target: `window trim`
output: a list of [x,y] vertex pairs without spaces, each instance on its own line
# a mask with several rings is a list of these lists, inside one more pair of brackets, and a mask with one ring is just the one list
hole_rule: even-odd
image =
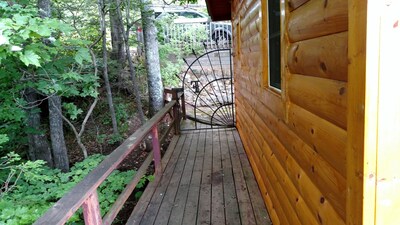
[[263,27],[264,29],[262,37],[263,43],[263,52],[264,50],[263,59],[263,87],[274,92],[281,95],[282,94],[282,90],[284,86],[284,75],[283,77],[284,71],[284,54],[285,54],[283,50],[285,46],[284,39],[284,32],[285,10],[285,0],[279,0],[280,10],[280,79],[281,87],[280,89],[271,85],[270,81],[271,76],[270,69],[271,71],[270,62],[269,34],[270,33],[269,26],[269,1],[271,0],[262,1],[262,13]]

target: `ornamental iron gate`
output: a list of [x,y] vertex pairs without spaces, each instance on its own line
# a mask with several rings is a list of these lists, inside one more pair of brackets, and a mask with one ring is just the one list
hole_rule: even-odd
[[182,130],[199,129],[234,127],[235,123],[234,92],[233,84],[232,59],[231,48],[226,49],[218,49],[210,51],[198,56],[193,52],[194,58],[190,58],[184,59],[188,67],[182,79],[182,86],[185,96],[186,119],[182,125]]

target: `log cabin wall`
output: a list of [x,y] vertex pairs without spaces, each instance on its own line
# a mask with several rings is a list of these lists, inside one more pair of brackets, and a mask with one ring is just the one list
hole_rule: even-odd
[[278,91],[268,86],[268,21],[267,0],[233,0],[232,7],[233,41],[235,49],[234,54],[234,64],[237,126],[258,181],[263,196],[274,224],[302,225],[327,224],[336,225],[345,224],[346,216],[346,164],[347,112],[347,77],[348,5],[347,0],[282,0],[281,7],[285,14],[282,18],[281,31],[281,56],[282,90]]

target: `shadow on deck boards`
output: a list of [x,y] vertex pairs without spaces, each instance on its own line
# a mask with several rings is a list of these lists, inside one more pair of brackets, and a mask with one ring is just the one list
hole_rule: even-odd
[[196,224],[211,224],[216,225],[221,224],[272,224],[269,217],[238,133],[233,127],[228,129],[188,131],[174,137],[163,159],[163,174],[149,184],[126,224],[139,224],[144,225],[151,224],[181,224],[185,225]]

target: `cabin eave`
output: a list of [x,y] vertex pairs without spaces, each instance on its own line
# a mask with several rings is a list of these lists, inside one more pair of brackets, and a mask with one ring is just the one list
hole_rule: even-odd
[[213,21],[218,21],[231,20],[231,1],[229,0],[206,0],[207,8],[208,12],[210,16]]

